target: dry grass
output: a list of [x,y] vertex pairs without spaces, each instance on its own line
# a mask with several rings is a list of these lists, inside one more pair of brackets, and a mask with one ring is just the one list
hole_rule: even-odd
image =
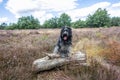
[[43,72],[42,72],[38,74],[34,74],[31,69],[31,67],[32,63],[35,59],[40,58],[45,56],[44,52],[51,53],[52,53],[54,47],[57,41],[59,34],[60,29],[48,30],[50,29],[32,30],[18,30],[10,31],[12,30],[4,31],[5,30],[0,31],[0,80],[116,80],[117,75],[114,75],[114,72],[110,71],[109,71],[98,64],[98,63],[91,60],[90,60],[92,56],[94,56],[98,55],[104,57],[108,62],[118,66],[120,66],[120,28],[118,27],[112,27],[114,28],[109,28],[101,29],[103,28],[97,29],[74,29],[73,32],[73,52],[79,51],[79,50],[87,54],[88,62],[91,63],[91,66],[87,66],[73,65],[73,64],[62,66],[64,67],[57,68],[51,71]]

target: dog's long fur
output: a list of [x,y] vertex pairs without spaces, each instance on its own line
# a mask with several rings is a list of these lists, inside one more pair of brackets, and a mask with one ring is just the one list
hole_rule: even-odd
[[58,40],[57,44],[54,49],[53,53],[61,54],[59,55],[62,57],[68,57],[71,49],[72,41],[72,29],[69,27],[63,27],[61,30],[59,39]]

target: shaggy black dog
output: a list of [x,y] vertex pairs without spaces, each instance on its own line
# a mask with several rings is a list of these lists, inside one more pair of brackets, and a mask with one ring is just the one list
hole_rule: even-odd
[[53,54],[54,53],[60,54],[61,57],[68,57],[68,55],[69,55],[72,43],[72,29],[69,27],[63,27],[61,30],[60,36],[56,46],[55,46]]

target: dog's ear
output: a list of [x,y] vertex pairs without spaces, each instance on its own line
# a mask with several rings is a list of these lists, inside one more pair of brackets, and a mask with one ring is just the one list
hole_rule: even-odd
[[68,28],[71,36],[72,36],[72,30],[69,26]]
[[69,27],[67,28],[71,31],[73,30]]
[[61,28],[60,37],[62,37],[62,34],[65,27],[64,26]]
[[64,29],[65,27],[66,26],[62,26],[61,29]]
[[70,26],[65,26],[70,32],[72,30]]

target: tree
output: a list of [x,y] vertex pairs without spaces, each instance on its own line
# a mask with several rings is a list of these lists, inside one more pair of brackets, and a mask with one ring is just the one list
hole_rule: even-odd
[[7,27],[7,23],[1,23],[0,28],[1,29],[5,29]]
[[46,28],[58,28],[58,18],[56,16],[55,18],[51,18],[51,19],[45,21],[43,25],[45,29]]
[[10,23],[9,26],[8,26],[4,29],[9,30],[10,29],[11,30],[18,29],[18,25],[15,23]]
[[86,21],[87,26],[92,27],[101,27],[110,26],[110,18],[108,13],[106,9],[102,9],[101,8],[97,9],[97,10],[93,15],[89,15]]
[[18,29],[35,29],[40,27],[40,24],[38,19],[36,19],[32,16],[26,16],[28,17],[23,17],[19,18],[17,23],[18,27]]
[[76,21],[72,23],[72,27],[75,28],[81,28],[85,27],[85,21],[83,21],[79,19],[79,20]]
[[61,15],[58,21],[58,25],[59,27],[66,26],[71,26],[71,20],[70,16],[65,13],[61,14]]
[[64,14],[61,14],[59,18],[55,17],[56,18],[52,18],[50,19],[45,21],[43,25],[45,29],[46,28],[59,28],[63,26],[71,26],[71,20],[70,16],[66,15],[68,14],[62,13]]
[[120,17],[112,17],[111,20],[111,26],[120,26]]

